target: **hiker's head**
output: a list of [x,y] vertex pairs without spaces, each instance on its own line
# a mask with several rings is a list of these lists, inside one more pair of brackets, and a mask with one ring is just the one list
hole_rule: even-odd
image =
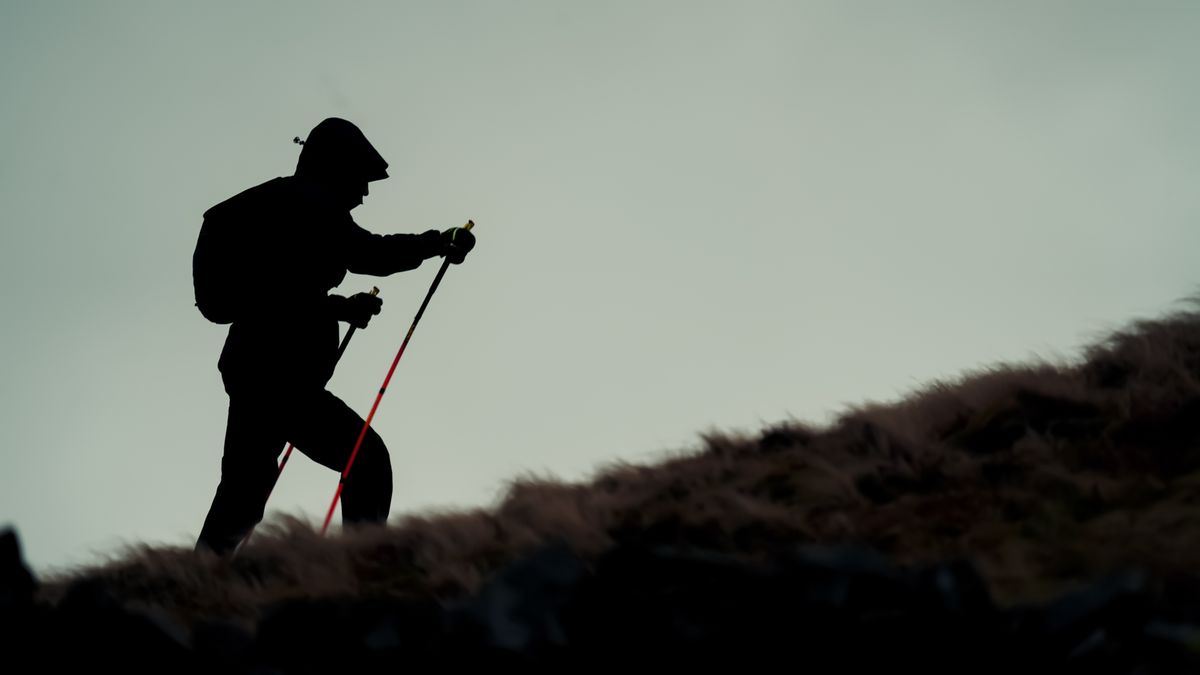
[[368,194],[367,183],[387,178],[387,163],[369,142],[359,128],[350,122],[339,118],[327,118],[312,130],[305,141],[298,160],[295,175],[319,182],[331,192],[339,203],[351,209],[362,203],[362,198]]

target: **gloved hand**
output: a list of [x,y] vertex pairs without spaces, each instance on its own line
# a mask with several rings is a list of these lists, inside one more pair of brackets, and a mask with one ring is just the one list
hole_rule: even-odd
[[471,231],[462,227],[455,227],[442,232],[443,250],[441,254],[455,264],[462,264],[467,254],[475,247],[475,238]]
[[380,313],[382,305],[382,300],[376,296],[363,292],[347,297],[333,295],[328,296],[333,306],[333,314],[336,319],[346,322],[358,329],[366,329],[371,317]]

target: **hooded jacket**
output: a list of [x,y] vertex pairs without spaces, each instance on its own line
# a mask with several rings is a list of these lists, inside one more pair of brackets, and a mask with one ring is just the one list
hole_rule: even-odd
[[204,219],[223,219],[236,227],[229,268],[239,270],[238,292],[233,302],[233,318],[218,365],[228,390],[249,386],[323,388],[333,374],[339,339],[338,320],[328,293],[342,282],[348,272],[379,276],[414,269],[428,258],[442,254],[442,236],[434,229],[421,234],[372,234],[355,223],[347,210],[326,197],[318,183],[297,176],[276,178],[249,189],[207,210]]

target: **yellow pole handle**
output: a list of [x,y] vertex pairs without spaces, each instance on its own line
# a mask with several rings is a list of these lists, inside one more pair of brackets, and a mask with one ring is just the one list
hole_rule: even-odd
[[474,226],[474,221],[469,219],[465,226],[461,228],[457,228],[451,231],[451,243],[453,244],[457,233],[456,229],[464,229],[470,231]]

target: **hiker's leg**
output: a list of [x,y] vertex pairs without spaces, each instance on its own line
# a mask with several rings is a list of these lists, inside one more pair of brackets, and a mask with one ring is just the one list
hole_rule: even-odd
[[231,552],[262,518],[266,501],[277,477],[277,459],[285,443],[266,396],[242,394],[235,396],[231,394],[220,482],[196,545],[197,550],[208,549],[222,555]]
[[[301,414],[294,417],[289,416],[289,439],[298,450],[319,463],[340,473],[345,469],[347,461],[365,421],[340,399],[326,390],[311,396],[306,396],[303,404],[295,407]],[[368,430],[344,485],[341,501],[343,523],[385,523],[389,514],[392,494],[392,474],[389,454],[380,436],[372,428]]]

